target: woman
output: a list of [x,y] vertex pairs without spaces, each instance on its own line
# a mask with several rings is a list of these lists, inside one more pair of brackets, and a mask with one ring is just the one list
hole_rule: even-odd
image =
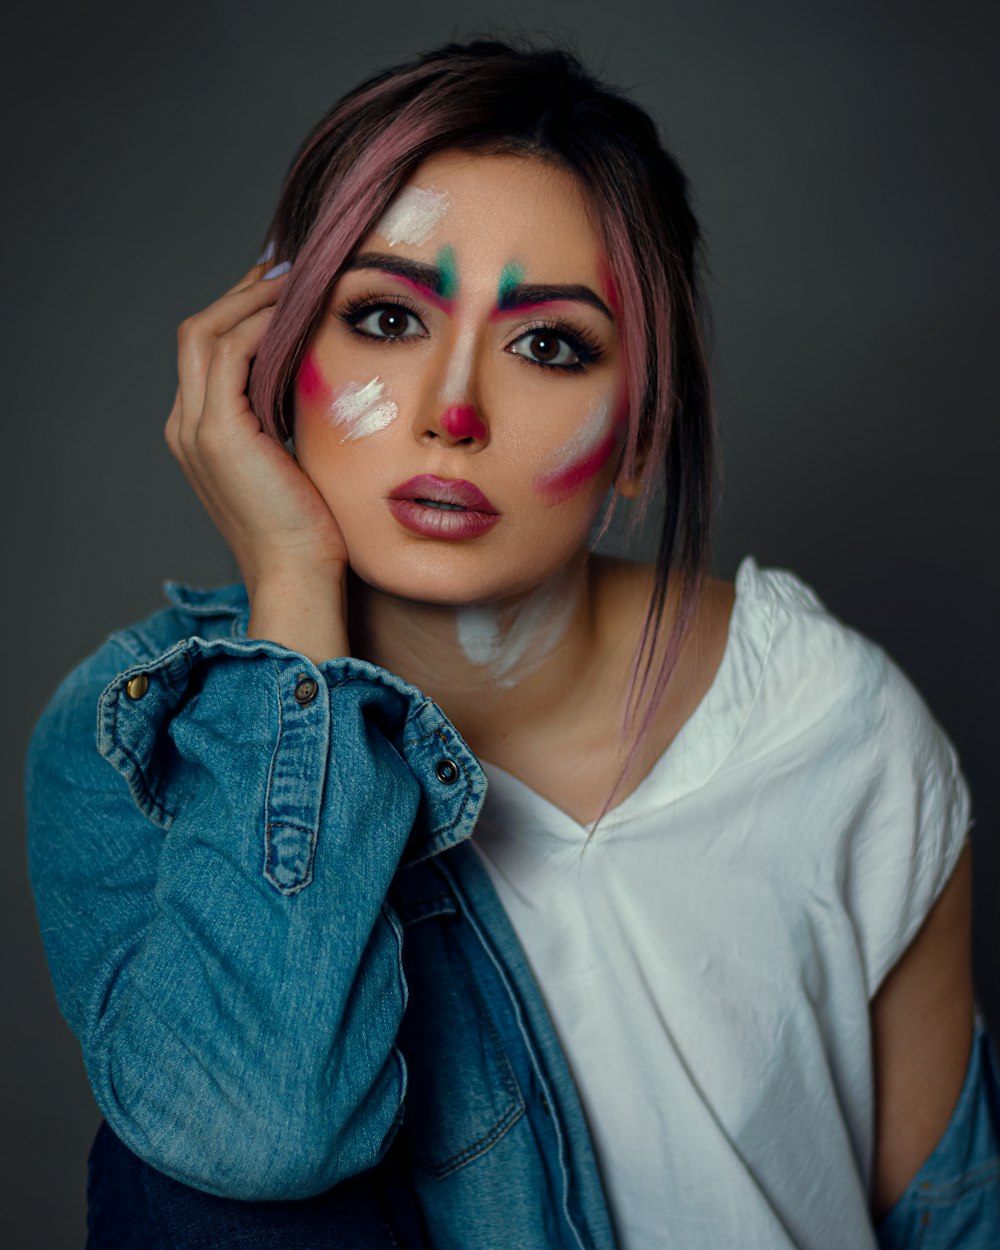
[[[106,1121],[90,1159],[92,1246],[425,1245],[436,1247],[870,1247],[997,1244],[997,1077],[969,978],[969,801],[953,749],[906,680],[879,649],[838,623],[796,577],[742,562],[734,586],[706,576],[713,428],[699,289],[699,236],[684,177],[641,110],[590,78],[569,54],[478,43],[440,48],[351,91],[308,136],[290,170],[260,264],[179,331],[179,385],[166,440],[239,563],[243,585],[210,592],[171,587],[172,608],[114,637],[63,684],[34,735],[28,773],[32,875],[53,979]],[[638,520],[659,484],[666,500],[658,558],[653,567],[592,555],[592,531],[609,523],[605,500],[633,499]]]

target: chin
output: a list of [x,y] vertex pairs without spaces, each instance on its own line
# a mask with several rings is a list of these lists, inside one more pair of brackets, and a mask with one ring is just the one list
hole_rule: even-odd
[[387,595],[417,603],[458,608],[497,602],[533,589],[558,569],[527,570],[523,567],[502,572],[489,557],[479,556],[469,560],[456,561],[450,553],[429,552],[422,559],[415,553],[405,560],[376,562],[350,557],[351,572],[368,587]]

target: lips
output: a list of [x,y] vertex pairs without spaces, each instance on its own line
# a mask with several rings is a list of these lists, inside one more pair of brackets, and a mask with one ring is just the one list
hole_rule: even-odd
[[484,534],[500,521],[500,515],[485,495],[473,484],[465,480],[440,478],[425,474],[410,479],[394,488],[387,499],[389,508],[395,518],[404,528],[425,538],[455,540],[472,539]]
[[498,515],[497,510],[488,499],[473,483],[459,479],[443,479],[433,475],[423,474],[412,478],[392,489],[389,495],[389,499],[446,504],[489,515]]

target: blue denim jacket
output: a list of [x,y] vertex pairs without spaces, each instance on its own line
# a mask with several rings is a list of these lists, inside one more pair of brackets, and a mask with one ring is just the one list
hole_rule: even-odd
[[[241,586],[206,593],[171,585],[173,608],[113,637],[63,683],[33,734],[28,766],[29,861],[44,943],[61,1010],[79,1040],[95,1097],[116,1138],[154,1169],[197,1191],[243,1201],[301,1199],[323,1193],[393,1156],[404,1160],[428,1242],[437,1249],[484,1250],[515,1243],[524,1250],[610,1250],[615,1241],[584,1118],[563,1055],[515,935],[469,842],[487,786],[479,763],[438,707],[413,686],[382,669],[348,656],[317,665],[275,643],[246,640],[247,602]],[[994,1240],[925,1241],[928,1174],[958,1150],[964,1174],[993,1172],[991,1220],[999,1210],[997,1069],[985,1063],[964,1120],[956,1116],[933,1159],[885,1222],[885,1247],[986,1247]],[[915,1193],[923,1206],[907,1224]]]

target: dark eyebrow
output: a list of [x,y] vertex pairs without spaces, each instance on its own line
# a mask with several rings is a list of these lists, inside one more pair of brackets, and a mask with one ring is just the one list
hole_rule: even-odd
[[374,269],[408,279],[443,297],[443,273],[436,266],[389,254],[374,252],[365,252],[356,256],[347,263],[343,272],[368,269]]
[[503,313],[520,309],[526,305],[533,305],[559,301],[570,301],[588,304],[600,311],[613,322],[614,317],[603,301],[588,286],[571,284],[566,285],[556,284],[535,285],[527,284],[518,284],[509,288],[505,291],[498,311]]

